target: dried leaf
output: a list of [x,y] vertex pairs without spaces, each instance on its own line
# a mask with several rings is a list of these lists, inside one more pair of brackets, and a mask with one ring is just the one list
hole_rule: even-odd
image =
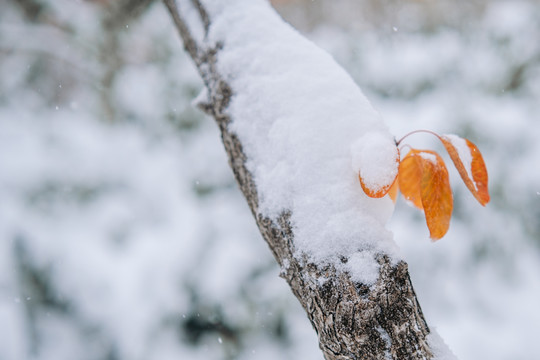
[[375,191],[367,187],[363,181],[362,177],[359,173],[359,179],[361,186],[363,190],[369,197],[376,198],[380,198],[386,195],[389,191],[391,187],[391,185],[384,186],[381,188]]
[[[358,175],[359,181],[363,190],[369,197],[376,198],[381,198],[385,196],[389,191],[392,186],[396,181],[397,177],[397,173],[396,172],[396,176],[390,184],[381,187],[375,190],[369,188],[364,182],[362,177],[360,173]],[[399,150],[399,148],[397,152],[396,162],[396,166],[398,166],[400,157]]]
[[405,199],[409,201],[422,211],[423,208],[421,197],[421,186],[423,166],[422,165],[422,159],[419,155],[421,151],[412,149],[401,162],[399,166],[398,175],[399,188]]
[[389,197],[391,198],[394,204],[396,203],[399,190],[399,183],[398,178],[397,176],[393,183],[388,192]]
[[427,150],[418,150],[412,149],[400,163],[398,179],[399,179],[399,188],[404,197],[425,213],[426,221],[432,239],[437,240],[443,237],[448,230],[453,208],[453,196],[450,186],[448,172],[442,158],[435,152]]
[[473,195],[481,205],[485,206],[490,201],[490,197],[488,189],[488,176],[485,164],[482,156],[476,145],[471,142],[467,139],[464,139],[455,135],[444,135],[439,137],[445,147],[464,182]]
[[430,237],[435,241],[443,237],[448,230],[453,208],[453,198],[452,191],[450,186],[448,172],[443,160],[436,152],[425,150],[414,157],[421,157],[422,167],[421,196],[423,206],[427,225],[430,232]]

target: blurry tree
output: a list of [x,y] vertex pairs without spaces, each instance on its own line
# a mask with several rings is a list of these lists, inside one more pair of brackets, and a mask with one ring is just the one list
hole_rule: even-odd
[[271,2],[287,21],[304,30],[313,30],[321,24],[345,28],[349,30],[362,30],[373,29],[391,31],[395,27],[406,27],[410,29],[422,29],[430,31],[442,25],[456,25],[464,22],[479,15],[486,6],[488,0],[476,0],[458,3],[447,0],[434,1],[426,0],[335,0],[331,1],[305,0],[272,0]]

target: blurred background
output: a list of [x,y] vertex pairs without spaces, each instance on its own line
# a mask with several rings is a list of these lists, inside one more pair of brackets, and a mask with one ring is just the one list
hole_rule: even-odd
[[[115,360],[148,359],[322,359],[313,329],[279,272],[232,177],[215,123],[190,105],[203,86],[183,48],[162,3],[150,0],[2,0],[0,8],[0,359],[92,359]],[[437,243],[430,243],[422,215],[399,199],[390,226],[410,268],[412,279],[426,318],[460,359],[533,359],[539,355],[540,290],[540,1],[372,0],[274,0],[275,7],[287,21],[328,52],[354,77],[397,138],[417,128],[458,134],[476,143],[483,153],[490,175],[491,203],[482,209],[462,183],[456,171],[449,166],[456,207],[448,235]],[[430,135],[419,134],[408,139],[411,146],[445,151]]]

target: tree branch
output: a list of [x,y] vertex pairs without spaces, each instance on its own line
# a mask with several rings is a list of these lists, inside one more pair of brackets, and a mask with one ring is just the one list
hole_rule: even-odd
[[184,44],[184,48],[195,62],[198,68],[200,68],[201,60],[200,61],[199,49],[187,26],[186,22],[183,20],[179,11],[175,0],[164,0],[164,3],[168,9],[174,23],[182,39]]
[[[379,254],[376,259],[380,267],[377,283],[370,286],[352,281],[348,273],[338,270],[333,266],[321,266],[295,256],[295,234],[291,224],[291,211],[285,211],[273,221],[259,211],[257,187],[252,175],[246,167],[247,158],[240,140],[228,127],[231,119],[227,109],[234,91],[220,73],[216,65],[222,45],[208,42],[207,35],[212,25],[212,20],[203,0],[192,0],[192,4],[198,10],[199,20],[206,32],[204,39],[197,40],[174,0],[163,0],[169,11],[187,51],[194,61],[206,85],[208,100],[202,107],[214,117],[219,127],[232,170],[255,218],[260,231],[282,269],[282,276],[289,284],[291,289],[302,305],[318,335],[320,346],[327,360],[366,359],[430,359],[433,355],[427,340],[429,329],[425,321],[411,282],[406,263],[401,261],[394,265],[387,255]],[[345,264],[349,259],[343,258]]]
[[193,5],[198,9],[199,14],[204,26],[205,36],[207,36],[209,31],[210,25],[210,20],[207,11],[199,0],[192,0]]

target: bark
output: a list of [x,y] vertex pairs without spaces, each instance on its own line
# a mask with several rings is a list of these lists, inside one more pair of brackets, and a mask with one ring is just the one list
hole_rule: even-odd
[[[285,212],[276,220],[269,219],[259,212],[257,186],[246,166],[246,157],[239,139],[228,128],[231,119],[227,108],[234,90],[223,79],[216,66],[222,44],[208,43],[206,35],[202,41],[191,35],[194,31],[189,27],[193,22],[184,21],[183,14],[174,0],[163,0],[183,41],[185,48],[195,63],[208,91],[208,102],[198,105],[201,109],[214,117],[221,131],[222,139],[235,177],[251,209],[261,233],[268,244],[275,258],[283,270],[281,275],[288,283],[305,310],[318,336],[320,347],[327,360],[370,359],[431,359],[433,355],[426,338],[429,330],[414,292],[406,263],[402,261],[394,265],[384,253],[377,256],[380,267],[379,280],[372,286],[353,282],[348,275],[329,266],[323,268],[294,256],[294,233],[290,222],[291,212]],[[202,0],[191,0],[191,6],[197,10],[200,24],[206,33],[213,23]],[[347,258],[341,260],[346,263]]]

